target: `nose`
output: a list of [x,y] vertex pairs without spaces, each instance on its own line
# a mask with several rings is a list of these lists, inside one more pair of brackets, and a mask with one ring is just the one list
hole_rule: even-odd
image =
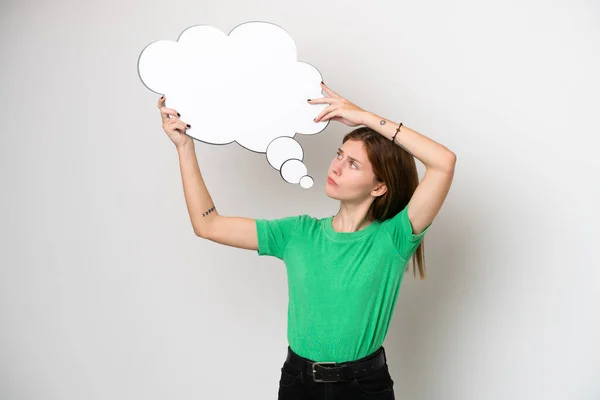
[[331,169],[333,173],[337,176],[339,176],[339,171],[340,167],[338,163],[334,160],[331,166]]

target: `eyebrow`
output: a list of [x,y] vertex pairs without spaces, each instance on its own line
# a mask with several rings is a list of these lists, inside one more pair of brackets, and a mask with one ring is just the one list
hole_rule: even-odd
[[[358,160],[350,156],[347,157],[354,161],[360,164],[361,164],[363,163]],[[338,148],[338,150],[339,152],[344,153],[344,151],[340,148]]]

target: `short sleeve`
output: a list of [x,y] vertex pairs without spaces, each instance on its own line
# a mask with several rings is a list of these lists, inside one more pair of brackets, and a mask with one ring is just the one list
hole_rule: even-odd
[[282,259],[287,245],[294,234],[300,222],[302,216],[298,215],[277,219],[270,220],[262,219],[256,219],[256,223],[258,242],[258,247],[257,251],[260,256],[271,256]]
[[386,220],[381,224],[386,230],[400,255],[404,257],[406,261],[410,259],[422,241],[424,236],[432,225],[430,224],[419,234],[414,234],[412,226],[408,217],[408,204],[404,209],[393,217]]

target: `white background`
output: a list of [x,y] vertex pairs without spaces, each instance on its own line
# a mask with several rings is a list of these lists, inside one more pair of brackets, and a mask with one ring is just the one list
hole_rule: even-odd
[[[599,237],[600,171],[598,110],[600,105],[600,9],[596,1],[409,2],[375,1],[102,1],[11,1],[0,4],[0,111],[2,117],[0,151],[0,398],[9,400],[132,399],[276,399],[280,369],[286,354],[287,286],[283,262],[194,237],[185,205],[176,151],[161,127],[156,95],[143,86],[137,74],[137,56],[150,41],[175,39],[189,26],[208,23],[228,33],[239,23],[254,20],[273,22],[287,30],[297,43],[298,59],[315,65],[331,88],[363,108],[410,127],[449,147],[458,157],[454,183],[447,200],[425,239],[427,278],[424,282],[406,274],[385,345],[397,398],[415,400],[600,399],[600,315],[600,260],[596,250]],[[316,183],[311,190],[285,183],[263,157],[235,145],[219,146],[196,143],[200,167],[218,211],[223,215],[268,218],[307,213],[319,218],[337,212],[338,202],[323,194],[327,169],[348,127],[334,121],[318,136],[297,136],[305,151],[304,160]]]

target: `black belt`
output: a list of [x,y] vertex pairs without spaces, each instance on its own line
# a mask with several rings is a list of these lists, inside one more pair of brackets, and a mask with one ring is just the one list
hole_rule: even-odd
[[348,362],[339,363],[331,362],[314,362],[300,356],[293,352],[288,345],[288,353],[286,362],[308,375],[312,376],[315,382],[329,382],[346,381],[363,376],[376,371],[382,368],[386,365],[386,356],[383,346],[373,354],[359,360]]

